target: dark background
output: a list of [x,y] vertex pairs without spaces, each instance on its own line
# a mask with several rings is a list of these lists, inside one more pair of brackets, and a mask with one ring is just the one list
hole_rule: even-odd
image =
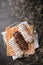
[[[42,8],[42,5],[43,3],[42,3],[42,0],[0,0],[0,65],[30,65],[32,63],[32,65],[43,65],[43,8]],[[6,56],[6,48],[4,44],[3,39],[2,39],[2,35],[1,34],[2,31],[4,31],[5,27],[7,27],[9,25],[13,23],[20,22],[20,21],[22,22],[22,21],[28,21],[30,24],[34,24],[37,31],[39,39],[39,45],[41,46],[38,49],[36,49],[36,54],[32,56],[32,58],[30,57],[28,58],[28,60],[24,60],[27,59],[27,58],[19,59],[19,60],[18,59],[14,61],[12,60],[12,57],[8,57]],[[35,60],[36,62],[34,62]],[[25,61],[23,62],[23,61]],[[30,62],[30,61],[32,61]],[[31,59],[30,58],[31,58]],[[35,58],[35,59],[34,59]],[[29,59],[30,59],[30,60]],[[38,59],[38,60],[37,59]],[[36,61],[37,60],[37,61]],[[26,62],[26,63],[25,63]],[[29,62],[29,63],[28,63]],[[33,62],[33,63],[32,62]]]

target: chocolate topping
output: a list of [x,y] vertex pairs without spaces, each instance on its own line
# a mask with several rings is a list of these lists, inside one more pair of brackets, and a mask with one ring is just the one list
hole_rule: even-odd
[[17,32],[14,33],[15,40],[18,44],[22,50],[27,50],[28,48],[28,44],[24,39],[22,35],[23,34],[19,34],[21,33],[17,31]]

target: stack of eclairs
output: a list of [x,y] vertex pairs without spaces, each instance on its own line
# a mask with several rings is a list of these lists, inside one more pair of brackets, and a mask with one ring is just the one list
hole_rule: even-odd
[[[9,43],[13,49],[15,53],[18,58],[25,56],[25,52],[29,49],[29,44],[33,43],[34,42],[34,38],[33,35],[30,34],[25,24],[21,23],[18,25],[18,31],[14,32],[13,37],[9,42]],[[28,56],[28,53],[27,54]]]

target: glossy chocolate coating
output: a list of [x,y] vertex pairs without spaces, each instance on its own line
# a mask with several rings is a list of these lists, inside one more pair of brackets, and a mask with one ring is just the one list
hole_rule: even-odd
[[21,36],[20,31],[19,33],[18,31],[14,33],[14,36],[16,41],[22,50],[27,50],[28,48],[28,44],[24,39],[22,35]]

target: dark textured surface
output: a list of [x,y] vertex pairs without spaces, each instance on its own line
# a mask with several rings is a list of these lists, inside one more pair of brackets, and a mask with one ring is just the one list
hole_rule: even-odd
[[[43,65],[43,15],[42,12],[43,14],[42,8],[42,4],[41,0],[0,0],[0,65],[31,65],[29,64],[36,65]],[[6,50],[4,42],[3,43],[1,32],[4,31],[4,28],[9,25],[15,22],[19,22],[20,21],[28,21],[29,23],[34,24],[37,31],[39,37],[39,41],[40,47],[39,49],[36,49],[36,54],[28,57],[29,58],[18,59],[14,61],[13,62],[12,57],[7,57],[6,54]],[[35,63],[35,61],[36,61],[36,62]]]

